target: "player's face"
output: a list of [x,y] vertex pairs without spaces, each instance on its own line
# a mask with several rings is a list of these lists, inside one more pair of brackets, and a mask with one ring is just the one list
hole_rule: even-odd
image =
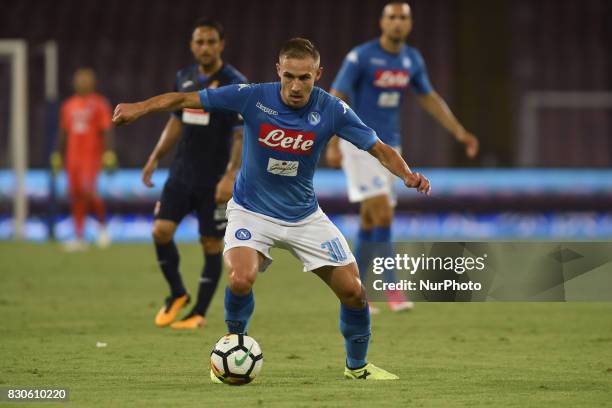
[[85,95],[90,93],[95,90],[95,81],[96,81],[94,72],[90,69],[80,69],[75,72],[73,80],[73,86],[76,93],[80,95]]
[[279,76],[281,84],[281,97],[284,103],[293,108],[301,108],[307,104],[311,93],[315,83],[321,76],[322,70],[317,61],[310,57],[302,58],[290,58],[282,57],[277,64],[277,72]]
[[380,26],[382,31],[382,35],[395,42],[405,41],[412,29],[412,22],[411,11],[409,5],[405,3],[401,4],[390,4],[385,7],[380,22]]
[[191,46],[191,50],[195,58],[201,65],[206,66],[215,65],[220,60],[221,54],[224,48],[224,41],[220,39],[219,33],[213,27],[197,27],[192,34]]

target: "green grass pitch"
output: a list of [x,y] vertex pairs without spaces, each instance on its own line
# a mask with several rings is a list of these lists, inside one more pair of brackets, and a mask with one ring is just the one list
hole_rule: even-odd
[[[373,317],[373,334],[369,360],[401,376],[400,382],[360,382],[343,380],[343,346],[337,323],[338,305],[332,293],[313,275],[301,272],[300,264],[285,251],[274,251],[275,261],[267,272],[260,275],[255,287],[256,309],[249,332],[261,345],[265,356],[262,374],[250,385],[239,387],[212,384],[208,377],[208,355],[216,340],[224,333],[222,294],[219,290],[209,311],[207,327],[193,332],[178,332],[154,327],[153,318],[167,291],[155,261],[153,246],[144,244],[115,245],[106,250],[92,249],[85,253],[65,254],[52,244],[0,243],[0,387],[69,387],[70,403],[44,403],[48,406],[146,407],[191,406],[225,407],[284,406],[299,407],[322,406],[422,406],[445,407],[502,406],[575,407],[612,406],[612,303],[528,303],[418,304],[413,312],[393,315],[383,304],[383,313]],[[198,245],[181,243],[181,271],[193,295],[203,259]],[[96,348],[96,342],[106,342],[108,347]],[[20,407],[42,405],[21,403]]]

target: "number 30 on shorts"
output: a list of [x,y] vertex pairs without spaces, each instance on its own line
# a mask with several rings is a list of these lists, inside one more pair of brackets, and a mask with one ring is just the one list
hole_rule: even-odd
[[321,248],[327,250],[329,256],[329,260],[335,262],[341,262],[347,260],[347,255],[340,242],[339,238],[335,238],[332,240],[326,241],[321,244]]

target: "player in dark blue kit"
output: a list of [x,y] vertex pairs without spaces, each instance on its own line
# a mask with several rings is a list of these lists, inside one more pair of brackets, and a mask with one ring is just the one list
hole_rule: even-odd
[[[231,85],[217,89],[206,89],[196,93],[173,93],[157,96],[142,102],[117,105],[113,119],[116,124],[129,123],[150,112],[203,107],[207,110],[233,111],[242,114],[245,124],[242,164],[234,186],[233,197],[228,204],[228,224],[225,236],[224,258],[229,271],[229,283],[225,293],[225,318],[229,333],[244,333],[254,309],[253,285],[259,272],[264,270],[271,264],[270,247],[286,248],[301,260],[305,271],[312,271],[328,285],[340,300],[340,330],[345,340],[346,358],[344,376],[351,379],[380,380],[394,380],[398,377],[368,362],[366,358],[370,337],[370,312],[355,260],[344,237],[319,207],[314,193],[313,177],[317,161],[330,138],[336,134],[376,157],[390,171],[402,179],[407,187],[415,188],[422,193],[430,193],[429,181],[423,176],[412,172],[398,153],[380,140],[372,129],[365,126],[347,104],[313,85],[322,73],[319,53],[310,41],[298,37],[287,42],[280,51],[277,71],[280,81],[275,83]],[[219,381],[211,369],[211,380]]]
[[[170,326],[175,329],[193,329],[204,325],[206,312],[217,286],[222,268],[221,254],[223,247],[222,239],[227,222],[225,214],[226,204],[230,198],[235,176],[239,168],[242,140],[242,121],[235,112],[209,112],[202,109],[183,108],[172,113],[153,152],[144,168],[142,177],[145,185],[152,187],[151,177],[161,158],[178,142],[178,148],[160,199],[155,208],[155,219],[152,232],[159,264],[172,292],[156,316],[155,324],[160,327]],[[247,82],[245,77],[230,65],[223,62],[221,56],[224,46],[224,31],[220,24],[212,20],[200,19],[195,23],[191,41],[191,50],[197,62],[179,71],[176,76],[175,92],[194,92],[205,88],[212,89],[230,84]],[[200,279],[197,299],[193,308],[182,320],[175,321],[178,311],[191,300],[183,284],[179,270],[179,254],[173,238],[177,227],[183,217],[193,211],[198,218],[200,238],[204,253],[205,262]]]
[[[332,85],[331,94],[351,104],[364,123],[376,131],[380,139],[400,152],[401,143],[400,124],[400,113],[406,90],[410,88],[414,91],[421,106],[430,114],[460,142],[465,145],[467,155],[472,159],[478,152],[478,139],[465,129],[454,116],[444,101],[434,90],[430,83],[422,56],[418,50],[404,43],[412,28],[412,18],[410,6],[402,2],[392,2],[385,6],[380,20],[381,36],[352,49],[346,57]],[[343,167],[347,177],[349,201],[360,202],[360,229],[355,247],[355,251],[360,271],[364,276],[372,256],[392,257],[391,228],[395,202],[393,191],[394,176],[372,156],[337,138],[332,138],[326,153],[327,162],[333,167]],[[397,311],[412,308],[412,302],[407,301],[401,292],[387,292],[391,310]],[[394,280],[394,270],[390,270],[385,273],[386,280]],[[385,253],[372,254],[372,250]]]

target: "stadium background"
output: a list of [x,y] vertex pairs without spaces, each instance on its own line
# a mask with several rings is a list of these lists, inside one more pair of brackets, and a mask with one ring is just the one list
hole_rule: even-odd
[[[612,177],[608,170],[612,160],[612,107],[545,108],[537,111],[535,140],[526,140],[523,125],[527,97],[534,92],[600,92],[612,89],[611,28],[604,23],[612,16],[612,4],[606,0],[573,1],[413,0],[412,5],[415,25],[408,42],[422,50],[433,84],[467,128],[480,137],[481,153],[475,161],[466,159],[460,146],[409,97],[404,109],[404,152],[409,164],[430,171],[437,198],[424,200],[404,191],[400,197],[396,237],[463,238],[604,238],[612,236],[612,220],[607,210],[612,202]],[[113,103],[142,99],[171,89],[176,70],[192,62],[188,46],[192,23],[197,16],[211,16],[222,22],[227,30],[224,60],[238,67],[252,82],[275,81],[274,64],[279,46],[287,38],[300,35],[311,39],[320,47],[325,73],[319,85],[327,90],[344,56],[355,45],[378,36],[378,17],[385,1],[181,1],[172,3],[165,1],[1,1],[0,38],[24,38],[29,43],[29,164],[28,187],[31,217],[27,235],[33,239],[46,239],[46,221],[49,217],[47,161],[50,146],[46,118],[50,110],[44,99],[44,76],[41,43],[55,39],[59,48],[59,89],[62,100],[71,94],[71,74],[79,66],[90,66],[97,70],[99,89]],[[155,115],[126,128],[116,129],[117,152],[124,171],[100,180],[112,216],[111,233],[122,239],[147,239],[147,219],[164,177],[159,171],[157,189],[148,191],[140,184],[137,168],[143,165],[165,122],[166,115]],[[1,97],[0,106],[0,237],[11,237],[10,217],[12,194],[8,133],[9,97]],[[316,179],[321,203],[350,236],[354,230],[355,218],[341,216],[347,209],[343,180],[340,172],[322,171]],[[71,223],[65,221],[64,179],[58,180],[60,223],[59,238],[70,236]],[[0,95],[9,95],[11,78],[8,64],[0,63]],[[193,220],[178,233],[184,239],[193,239]],[[161,163],[168,166],[172,154]]]
[[[221,291],[213,298],[205,329],[179,333],[154,327],[153,318],[167,289],[160,273],[149,238],[150,212],[158,190],[148,191],[139,182],[139,169],[157,139],[166,115],[151,116],[127,128],[117,129],[117,147],[123,170],[100,181],[112,213],[111,232],[118,239],[144,241],[66,254],[58,243],[7,242],[12,236],[11,207],[14,191],[8,135],[10,74],[7,62],[0,57],[0,316],[0,387],[69,387],[71,404],[79,407],[234,406],[310,407],[465,406],[560,407],[609,406],[612,399],[612,332],[610,303],[580,302],[419,303],[412,314],[390,313],[384,305],[372,321],[374,334],[369,356],[373,362],[400,375],[401,381],[370,384],[342,381],[343,354],[335,298],[286,251],[274,251],[275,264],[257,279],[257,308],[249,330],[265,351],[263,374],[247,387],[217,387],[208,380],[207,355],[225,329]],[[459,147],[409,98],[405,108],[404,149],[409,160],[431,176],[436,197],[420,200],[410,193],[400,196],[400,215],[394,226],[396,238],[437,239],[612,239],[611,108],[549,108],[538,111],[536,153],[531,164],[520,154],[525,141],[520,124],[526,96],[535,91],[611,92],[612,84],[612,1],[600,0],[412,0],[416,27],[409,41],[423,52],[434,84],[468,128],[481,138],[482,153],[473,163],[465,160]],[[114,103],[140,99],[170,89],[175,71],[192,60],[187,45],[192,21],[202,14],[220,19],[227,27],[226,59],[255,81],[274,80],[274,64],[279,44],[290,36],[307,35],[320,46],[326,71],[320,85],[327,89],[344,55],[353,46],[376,36],[382,0],[285,1],[0,0],[0,38],[25,38],[29,45],[29,161],[28,192],[31,216],[26,236],[45,241],[48,210],[47,138],[41,44],[52,39],[59,43],[60,97],[68,97],[73,69],[88,64],[98,71],[100,90]],[[347,214],[342,174],[323,169],[317,185],[322,204],[351,237],[357,222]],[[193,219],[183,226],[180,245],[181,273],[192,291],[200,278],[202,255]],[[611,284],[605,266],[570,282],[575,285],[597,275],[603,277],[600,291],[609,297]],[[66,208],[62,198],[58,235],[68,239],[71,227],[64,217]],[[58,191],[62,197],[66,181],[58,179]],[[164,172],[157,172],[157,187],[163,182]]]

